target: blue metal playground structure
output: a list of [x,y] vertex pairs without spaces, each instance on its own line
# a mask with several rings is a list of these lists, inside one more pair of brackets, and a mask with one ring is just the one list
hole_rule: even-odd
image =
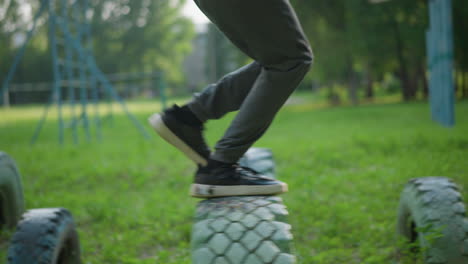
[[433,119],[445,126],[449,127],[455,125],[455,117],[454,110],[455,98],[453,70],[453,41],[452,0],[429,0],[429,8],[430,26],[426,34],[429,77],[430,102]]
[[[114,88],[109,80],[98,67],[92,54],[90,45],[91,33],[88,14],[90,10],[87,0],[41,0],[40,8],[34,18],[33,26],[27,35],[25,43],[20,49],[0,90],[0,103],[3,102],[2,97],[8,93],[10,83],[24,53],[27,44],[34,34],[38,19],[46,12],[48,16],[49,36],[49,42],[53,63],[53,84],[50,100],[32,138],[32,142],[35,142],[40,133],[47,116],[50,107],[55,104],[58,110],[59,136],[59,142],[64,143],[64,131],[71,128],[73,141],[78,143],[78,126],[82,124],[88,141],[91,137],[90,125],[94,124],[97,138],[101,138],[101,120],[99,113],[98,102],[102,99],[98,87],[104,89],[104,96],[118,102],[129,118],[144,136],[148,136],[142,125],[137,120],[128,110],[126,105]],[[453,41],[452,0],[428,0],[429,8],[430,25],[426,35],[429,78],[430,102],[433,119],[445,126],[453,126],[455,122],[454,106],[455,102],[453,72]],[[71,119],[70,124],[65,124],[61,108],[67,104],[71,110]],[[155,78],[159,84],[161,99],[165,105],[163,73]],[[95,105],[92,123],[87,107],[89,103],[87,98],[91,98],[91,105]],[[375,3],[385,2],[387,0],[369,0]]]
[[[88,0],[41,0],[39,11],[35,14],[32,27],[27,34],[25,42],[19,50],[11,67],[2,85],[0,92],[0,103],[4,101],[1,97],[7,94],[14,74],[25,52],[26,46],[35,33],[39,18],[44,15],[48,15],[49,47],[51,51],[53,76],[52,85],[52,90],[49,101],[31,139],[31,144],[36,141],[47,118],[50,108],[55,105],[58,113],[58,135],[60,144],[64,143],[66,130],[70,129],[73,142],[78,144],[79,140],[78,128],[82,127],[88,141],[92,139],[91,126],[97,140],[101,138],[102,117],[100,116],[98,103],[105,98],[109,103],[117,102],[135,126],[145,138],[150,138],[142,125],[129,111],[125,103],[116,91],[110,81],[102,72],[97,65],[91,50],[91,33]],[[155,79],[163,105],[165,108],[164,83],[162,72],[152,73],[151,78]],[[70,111],[70,121],[65,122],[63,111],[65,105]],[[93,113],[88,109],[89,105],[94,107]]]

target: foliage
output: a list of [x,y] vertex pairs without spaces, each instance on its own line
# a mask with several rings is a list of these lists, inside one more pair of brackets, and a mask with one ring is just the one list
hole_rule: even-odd
[[[98,64],[105,73],[125,72],[144,72],[160,70],[165,71],[168,81],[173,85],[180,85],[185,78],[179,70],[184,57],[191,49],[190,42],[194,34],[194,28],[190,20],[180,15],[180,9],[186,0],[158,0],[154,1],[144,0],[89,0],[91,11],[88,12],[91,22],[93,37],[94,51]],[[0,63],[0,68],[3,78],[11,65],[16,51],[18,47],[14,45],[16,37],[24,36],[31,22],[31,18],[24,14],[24,9],[30,5],[33,15],[38,9],[38,1],[25,0],[20,3],[13,1],[8,1],[4,19],[0,28],[0,55],[4,58]],[[39,20],[42,25],[33,40],[28,46],[27,53],[15,78],[16,82],[51,81],[51,66],[50,52],[47,46],[47,14]]]
[[[354,96],[357,84],[366,84],[366,97],[373,97],[372,89],[375,82],[381,82],[385,75],[389,73],[393,74],[400,79],[402,96],[406,100],[416,99],[418,95],[427,96],[426,49],[425,35],[428,25],[428,5],[426,0],[418,0],[414,1],[398,0],[386,1],[379,4],[372,4],[369,0],[301,1],[292,1],[297,10],[305,31],[309,38],[316,56],[316,63],[307,80],[318,80],[322,85],[331,86],[337,83],[346,84],[350,92],[350,97]],[[468,45],[468,40],[463,32],[466,31],[466,15],[468,11],[466,1],[460,0],[454,0],[454,17],[456,60],[457,66],[465,63],[467,50],[463,48]],[[457,67],[465,72],[464,68]]]
[[[398,79],[398,90],[406,101],[428,97],[428,89],[425,34],[428,27],[428,0],[397,0],[383,1],[379,4],[372,4],[370,0],[327,0],[307,1],[291,0],[315,53],[315,65],[299,88],[304,89],[327,87],[330,95],[339,94],[334,87],[346,87],[348,100],[357,105],[363,97],[367,100],[375,97],[379,92],[376,88],[384,85],[389,75]],[[94,50],[99,64],[105,73],[165,70],[170,88],[179,88],[185,84],[181,68],[182,62],[191,49],[190,43],[195,33],[191,21],[181,16],[180,9],[186,0],[89,0],[93,11],[89,13],[92,25]],[[4,77],[11,64],[21,39],[31,23],[26,11],[30,5],[33,14],[39,7],[39,1],[25,0],[17,1],[5,0],[0,10],[0,57],[0,79]],[[248,58],[227,40],[211,23],[206,34],[207,38],[205,67],[208,81],[214,82],[223,75],[249,62]],[[51,81],[51,67],[43,67],[50,64],[50,52],[47,47],[47,16],[38,21],[41,26],[37,35],[30,44],[15,79],[16,82]],[[455,56],[455,79],[459,97],[468,97],[468,53],[465,47],[468,46],[467,28],[468,2],[464,0],[453,0],[453,16]]]
[[232,43],[228,39],[213,23],[209,23],[206,35],[206,40],[207,38],[205,65],[207,75],[210,82],[216,82],[225,75],[248,63],[250,59]]
[[[93,15],[92,24],[95,36],[100,36],[94,42],[96,55],[99,63],[106,72],[132,71],[143,72],[158,69],[164,70],[170,82],[180,84],[184,77],[179,69],[184,57],[190,50],[190,42],[194,34],[193,24],[187,18],[181,17],[180,12],[181,7],[185,0],[170,1],[166,0],[153,1],[143,0],[111,0],[107,1],[95,0],[93,6],[96,13],[101,15]],[[120,54],[117,60],[115,54]]]
[[[443,233],[444,225],[437,228],[434,228],[432,224],[428,224],[421,227],[416,227],[415,231],[418,235],[413,242],[408,240],[409,239],[402,238],[397,242],[400,260],[402,264],[424,264],[424,260],[427,253],[430,248],[439,238],[443,237]],[[418,234],[425,234],[422,238]]]
[[[395,226],[399,196],[409,178],[433,175],[442,175],[452,178],[464,188],[465,201],[468,182],[466,160],[468,153],[468,130],[467,101],[457,105],[458,125],[450,131],[430,121],[427,103],[372,105],[357,107],[322,108],[302,97],[294,97],[303,103],[288,106],[281,111],[270,129],[256,146],[272,148],[278,167],[278,177],[289,184],[290,192],[282,196],[290,212],[289,221],[292,225],[300,263],[329,264],[333,263],[366,264],[402,263],[396,249]],[[188,197],[187,193],[195,166],[174,149],[157,137],[145,142],[125,116],[117,114],[114,124],[105,123],[103,133],[104,141],[61,146],[57,144],[56,122],[48,122],[38,144],[31,147],[28,143],[40,113],[38,106],[0,109],[0,146],[16,159],[22,174],[27,208],[54,207],[60,206],[70,209],[77,222],[83,250],[84,263],[190,263],[189,241],[195,206],[198,200]],[[232,115],[222,120],[209,122],[206,131],[211,145],[222,135]],[[144,121],[152,109],[157,108],[153,102],[129,104],[140,120]],[[4,260],[9,236],[7,232],[0,235],[0,258]]]
[[454,32],[455,50],[455,54],[457,66],[461,70],[466,73],[468,70],[468,53],[465,48],[468,42],[468,36],[466,32],[468,28],[468,21],[466,17],[468,13],[468,2],[463,0],[454,0],[453,6],[454,14]]

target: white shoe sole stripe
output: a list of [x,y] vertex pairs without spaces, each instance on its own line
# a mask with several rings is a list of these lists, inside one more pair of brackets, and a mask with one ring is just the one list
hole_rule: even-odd
[[207,164],[207,160],[199,154],[188,145],[184,142],[167,127],[164,123],[160,114],[154,114],[148,118],[149,123],[158,134],[166,141],[181,151],[189,158],[196,163],[206,167]]

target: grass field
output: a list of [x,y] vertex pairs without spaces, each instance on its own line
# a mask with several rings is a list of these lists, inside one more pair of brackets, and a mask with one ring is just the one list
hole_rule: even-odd
[[[290,192],[282,196],[290,212],[289,220],[293,227],[296,251],[300,263],[311,264],[401,263],[396,253],[395,223],[400,192],[409,178],[424,176],[449,176],[463,187],[468,187],[468,101],[457,104],[457,126],[451,129],[443,128],[430,121],[428,105],[424,103],[369,105],[359,107],[317,108],[306,102],[289,106],[283,109],[267,133],[255,146],[272,148],[278,167],[278,177],[289,184]],[[77,223],[81,241],[84,263],[153,263],[176,264],[190,263],[190,251],[189,247],[192,218],[197,200],[189,197],[188,192],[195,166],[175,150],[154,135],[151,140],[144,140],[124,115],[117,114],[113,123],[104,124],[102,142],[82,142],[76,146],[71,143],[69,132],[65,146],[58,146],[55,120],[49,121],[37,144],[30,147],[29,141],[41,110],[38,106],[0,110],[0,149],[7,152],[15,158],[22,174],[27,208],[66,207],[72,212]],[[232,115],[224,119],[208,123],[207,130],[208,141],[212,144],[223,133]],[[143,123],[151,111],[157,111],[159,106],[140,103],[131,106]],[[0,237],[0,258],[5,259],[10,232],[3,232]]]

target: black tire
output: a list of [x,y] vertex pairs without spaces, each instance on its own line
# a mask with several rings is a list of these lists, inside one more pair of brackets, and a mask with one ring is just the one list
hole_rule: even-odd
[[[292,252],[292,245],[293,237],[290,231],[291,227],[287,222],[288,213],[280,198],[272,196],[246,196],[242,197],[227,197],[211,199],[203,201],[198,204],[193,228],[191,245],[192,249],[192,264],[220,264],[224,263],[237,264],[291,264],[296,263],[296,259]],[[251,148],[240,161],[240,165],[249,167],[271,178],[275,178],[275,166],[271,150],[262,148]]]
[[23,216],[17,227],[17,231],[12,238],[8,252],[8,264],[80,264],[80,248],[78,236],[72,216],[67,209],[59,208],[48,208],[46,209],[35,209],[27,211]]
[[20,175],[16,165],[12,158],[3,152],[0,152],[0,227],[12,228],[15,227],[24,210],[24,203],[23,192]]
[[397,229],[399,236],[410,242],[410,250],[417,253],[411,258],[418,258],[427,264],[468,264],[468,222],[464,205],[460,194],[456,185],[449,179],[441,177],[427,177],[425,178],[417,178],[408,182],[401,196],[399,209]]
[[192,250],[192,264],[219,264],[223,263],[238,264],[291,264],[296,263],[296,259],[292,253],[292,235],[290,231],[291,227],[286,221],[287,211],[280,198],[271,196],[269,197],[252,196],[248,197],[230,197],[211,199],[200,202],[197,207],[196,222],[193,227],[191,244]]

